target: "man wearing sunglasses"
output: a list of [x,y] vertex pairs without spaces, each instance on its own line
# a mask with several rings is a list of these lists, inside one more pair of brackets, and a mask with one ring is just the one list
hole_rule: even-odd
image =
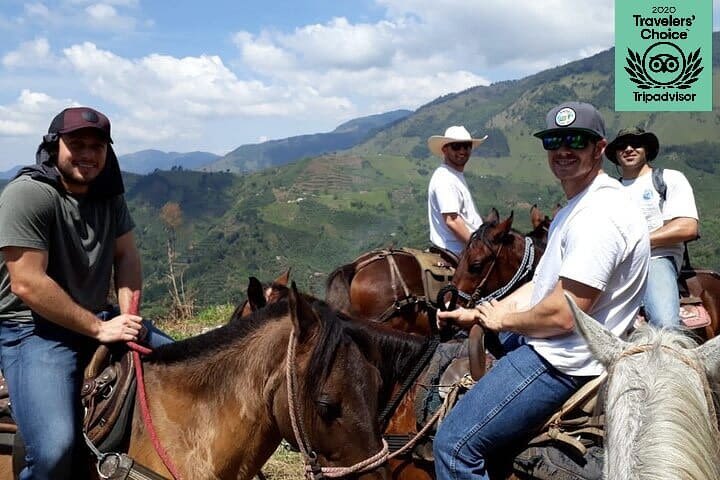
[[474,139],[463,126],[451,126],[445,132],[445,136],[435,135],[428,139],[429,150],[435,155],[444,159],[443,163],[436,169],[431,178],[428,189],[428,216],[430,228],[430,241],[436,246],[450,251],[457,255],[461,253],[471,235],[483,222],[477,211],[463,174],[465,166],[469,160],[473,149],[484,142],[487,138]]
[[621,185],[602,171],[602,155],[606,144],[604,123],[598,111],[588,103],[568,102],[553,108],[546,117],[546,128],[534,135],[542,140],[550,169],[560,182],[569,203],[556,214],[551,226],[546,249],[531,281],[504,299],[483,304],[473,309],[461,308],[451,312],[438,312],[438,319],[468,328],[477,323],[487,330],[499,333],[504,353],[487,373],[457,404],[440,426],[434,444],[437,478],[448,479],[489,478],[487,460],[519,445],[533,435],[564,402],[586,382],[602,373],[603,368],[592,356],[585,342],[574,330],[574,319],[563,293],[569,293],[581,309],[590,314],[617,335],[622,335],[629,329],[640,306],[650,255],[649,237],[639,208],[629,203]]
[[698,238],[698,215],[692,188],[684,175],[676,170],[664,169],[661,173],[665,187],[658,188],[655,184],[651,161],[655,159],[659,150],[659,141],[653,133],[640,128],[622,129],[606,149],[605,154],[609,160],[620,167],[622,174],[621,183],[644,214],[650,232],[651,258],[646,291],[643,302],[646,316],[649,323],[658,327],[678,328],[680,324],[679,310],[680,306],[677,279],[684,252],[684,243]]

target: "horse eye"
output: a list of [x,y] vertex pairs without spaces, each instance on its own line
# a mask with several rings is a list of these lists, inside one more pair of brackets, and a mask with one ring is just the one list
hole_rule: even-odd
[[474,262],[469,265],[468,268],[469,272],[473,274],[478,274],[482,271],[484,263],[483,261],[477,261],[479,262]]
[[320,417],[324,420],[329,422],[335,420],[341,416],[341,408],[340,404],[333,401],[326,397],[322,397],[322,398],[316,401],[317,410]]

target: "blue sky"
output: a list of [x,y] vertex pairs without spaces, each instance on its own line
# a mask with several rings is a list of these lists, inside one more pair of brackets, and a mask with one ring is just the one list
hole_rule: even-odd
[[[171,151],[203,150],[223,154],[243,144],[301,134],[328,131],[350,118],[402,108],[414,109],[440,96],[481,84],[520,77],[607,49],[613,44],[613,0],[373,0],[339,1],[174,0],[0,0],[0,139],[0,170],[32,162],[35,147],[54,114],[69,105],[90,105],[106,113],[112,121],[116,150],[121,154],[149,148]],[[714,30],[720,26],[720,0],[714,0]]]

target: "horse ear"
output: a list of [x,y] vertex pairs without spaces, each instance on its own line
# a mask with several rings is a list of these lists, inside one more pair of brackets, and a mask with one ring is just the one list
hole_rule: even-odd
[[713,381],[720,381],[720,337],[716,337],[696,348],[695,351],[698,355],[705,369],[707,374]]
[[510,216],[502,222],[493,227],[490,233],[490,238],[493,243],[500,243],[505,236],[510,232],[512,226],[513,218],[513,213],[512,210]]
[[572,296],[568,292],[563,292],[573,314],[576,329],[586,342],[596,360],[597,360],[607,368],[631,345],[613,334],[593,318],[580,309],[576,304]]
[[542,218],[542,214],[536,204],[534,204],[531,209],[530,212],[531,219],[531,223],[534,229],[539,227],[542,223],[543,219]]
[[499,213],[495,207],[492,207],[490,211],[486,217],[484,219],[484,223],[497,223],[499,220]]
[[562,209],[562,205],[560,203],[556,203],[556,205],[552,212],[553,219],[554,218],[556,217],[559,210]]
[[287,287],[289,279],[291,268],[289,267],[284,273],[279,276],[273,281],[273,285],[279,285],[285,287]]
[[312,308],[298,291],[295,282],[293,281],[288,295],[289,309],[295,332],[300,342],[308,338],[313,326],[317,323],[318,320]]
[[264,295],[263,288],[261,282],[255,277],[251,276],[249,279],[249,283],[247,291],[247,298],[250,305],[254,311],[263,307],[266,305],[266,299]]

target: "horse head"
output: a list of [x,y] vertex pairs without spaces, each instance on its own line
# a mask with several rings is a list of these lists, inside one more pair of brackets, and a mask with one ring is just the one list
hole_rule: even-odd
[[[385,332],[369,325],[354,323],[322,302],[309,296],[300,294],[293,282],[288,292],[287,300],[293,327],[293,335],[297,344],[293,358],[289,348],[288,367],[296,371],[287,373],[286,394],[279,394],[273,406],[273,414],[283,437],[296,444],[313,468],[328,467],[347,467],[371,459],[369,471],[356,478],[386,478],[385,463],[387,452],[379,424],[380,410],[390,393],[388,387],[396,382],[408,361],[408,348],[419,348],[423,341],[411,339],[409,346],[407,336]],[[383,347],[393,342],[397,348],[382,351]],[[297,375],[297,384],[292,378]]]
[[656,478],[660,475],[666,478],[720,478],[720,436],[712,394],[720,377],[720,339],[716,338],[700,346],[682,332],[667,330],[658,330],[646,325],[635,331],[626,342],[619,338],[577,307],[572,298],[566,292],[566,297],[574,316],[577,331],[585,339],[592,354],[608,371],[608,383],[606,397],[606,439],[605,478],[612,480],[631,478],[643,479]]
[[[473,304],[481,297],[497,291],[505,286],[514,276],[521,264],[526,250],[526,244],[524,236],[512,229],[513,212],[505,220],[484,223],[478,230],[473,233],[461,255],[452,282],[461,294],[467,306]],[[473,299],[468,299],[472,293]]]
[[231,316],[230,322],[246,316],[259,309],[264,307],[269,303],[273,303],[286,296],[288,292],[288,286],[290,268],[274,280],[270,285],[266,287],[254,276],[249,277],[249,281],[246,300],[241,304],[236,307]]

